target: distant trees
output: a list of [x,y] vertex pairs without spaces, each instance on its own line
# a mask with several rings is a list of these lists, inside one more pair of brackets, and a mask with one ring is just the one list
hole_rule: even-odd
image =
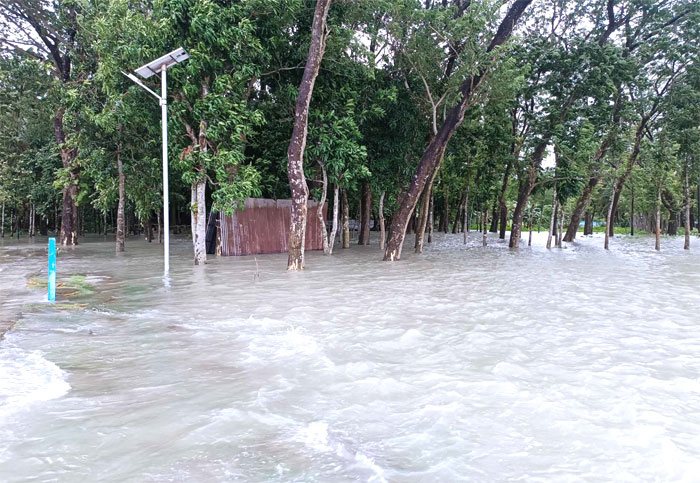
[[357,217],[360,244],[369,244],[371,221],[380,232],[384,260],[399,260],[407,232],[417,253],[426,250],[434,231],[468,232],[470,221],[493,231],[516,249],[529,222],[549,224],[566,243],[574,241],[583,222],[590,233],[594,218],[613,236],[615,224],[673,233],[682,226],[687,234],[698,222],[698,52],[700,6],[694,1],[608,0],[509,1],[506,5],[466,1],[372,0],[360,3],[301,0],[138,0],[107,0],[89,3],[8,0],[0,5],[0,197],[5,213],[2,230],[44,232],[63,227],[61,243],[75,244],[81,231],[115,232],[117,252],[123,250],[128,233],[143,231],[149,241],[162,223],[158,106],[121,74],[182,45],[191,59],[169,71],[172,226],[191,226],[194,264],[206,262],[206,224],[211,213],[233,213],[247,196],[294,199],[288,267],[302,269],[306,203],[309,196],[329,204],[330,231],[324,237],[326,253],[332,253],[335,235],[340,230],[343,247],[350,247],[350,220]]
[[2,32],[0,46],[20,56],[32,57],[45,62],[56,81],[53,91],[55,102],[52,122],[55,142],[60,154],[63,169],[58,177],[62,186],[63,195],[60,244],[65,245],[75,245],[78,241],[78,214],[77,207],[79,191],[80,171],[77,160],[78,151],[75,143],[78,127],[67,122],[66,115],[76,91],[84,82],[88,74],[90,52],[82,41],[82,31],[78,20],[79,16],[89,16],[92,12],[83,10],[81,4],[60,0],[49,4],[41,0],[8,0],[0,4],[0,28]]

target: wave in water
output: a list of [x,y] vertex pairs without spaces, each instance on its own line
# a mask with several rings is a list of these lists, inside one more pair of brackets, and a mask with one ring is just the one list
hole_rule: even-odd
[[66,379],[66,373],[55,364],[45,359],[39,351],[25,351],[17,348],[5,347],[0,350],[0,421],[35,402],[46,401],[60,397],[68,393],[71,388]]

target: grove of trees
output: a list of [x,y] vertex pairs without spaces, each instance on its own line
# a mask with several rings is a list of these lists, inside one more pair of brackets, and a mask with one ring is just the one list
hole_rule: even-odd
[[[157,242],[161,229],[160,106],[122,74],[182,45],[191,58],[169,70],[171,227],[192,232],[194,263],[205,263],[206,220],[211,212],[233,213],[247,197],[292,198],[289,269],[303,269],[306,203],[309,198],[327,201],[332,222],[323,249],[330,255],[337,230],[342,248],[350,247],[350,219],[359,223],[358,244],[369,244],[372,219],[386,260],[399,260],[408,235],[416,236],[413,247],[419,254],[435,230],[456,233],[476,228],[493,232],[515,249],[528,240],[527,231],[542,225],[550,231],[548,246],[569,242],[603,225],[605,249],[618,230],[655,233],[657,250],[662,232],[673,236],[682,228],[689,249],[691,231],[700,227],[700,2],[690,0],[182,0],[4,0],[0,5],[0,193],[2,236],[58,232],[63,245],[77,244],[85,232],[116,234],[116,251],[124,251],[127,234],[138,233]],[[156,75],[145,83],[157,90]]]

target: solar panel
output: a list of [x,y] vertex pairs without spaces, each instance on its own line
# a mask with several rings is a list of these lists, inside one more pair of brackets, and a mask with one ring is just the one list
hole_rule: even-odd
[[155,74],[160,73],[162,66],[165,65],[166,69],[189,58],[189,54],[181,47],[155,60],[136,69],[135,72],[143,78],[148,78]]

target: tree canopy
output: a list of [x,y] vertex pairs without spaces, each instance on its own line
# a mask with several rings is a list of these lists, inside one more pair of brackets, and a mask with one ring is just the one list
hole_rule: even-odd
[[[485,216],[502,239],[510,229],[510,246],[517,249],[533,208],[547,217],[557,205],[567,240],[572,241],[583,222],[596,217],[613,237],[615,224],[650,231],[692,230],[700,221],[697,206],[700,182],[700,4],[692,0],[523,0],[503,2],[472,2],[468,0],[371,0],[331,2],[324,34],[325,49],[308,111],[308,139],[302,160],[312,199],[325,199],[325,183],[347,195],[350,217],[387,218],[391,227],[385,258],[397,259],[406,231],[461,230]],[[62,243],[74,243],[84,231],[106,232],[116,228],[119,209],[132,233],[161,217],[160,110],[155,100],[123,75],[181,45],[191,58],[168,71],[172,225],[198,225],[211,212],[234,213],[248,197],[290,198],[286,153],[294,123],[295,106],[309,50],[316,2],[309,0],[93,0],[7,0],[0,5],[0,201],[7,216],[2,227],[16,232],[38,221],[41,231],[64,229]],[[157,91],[156,76],[144,82]],[[556,204],[549,193],[556,187]]]

